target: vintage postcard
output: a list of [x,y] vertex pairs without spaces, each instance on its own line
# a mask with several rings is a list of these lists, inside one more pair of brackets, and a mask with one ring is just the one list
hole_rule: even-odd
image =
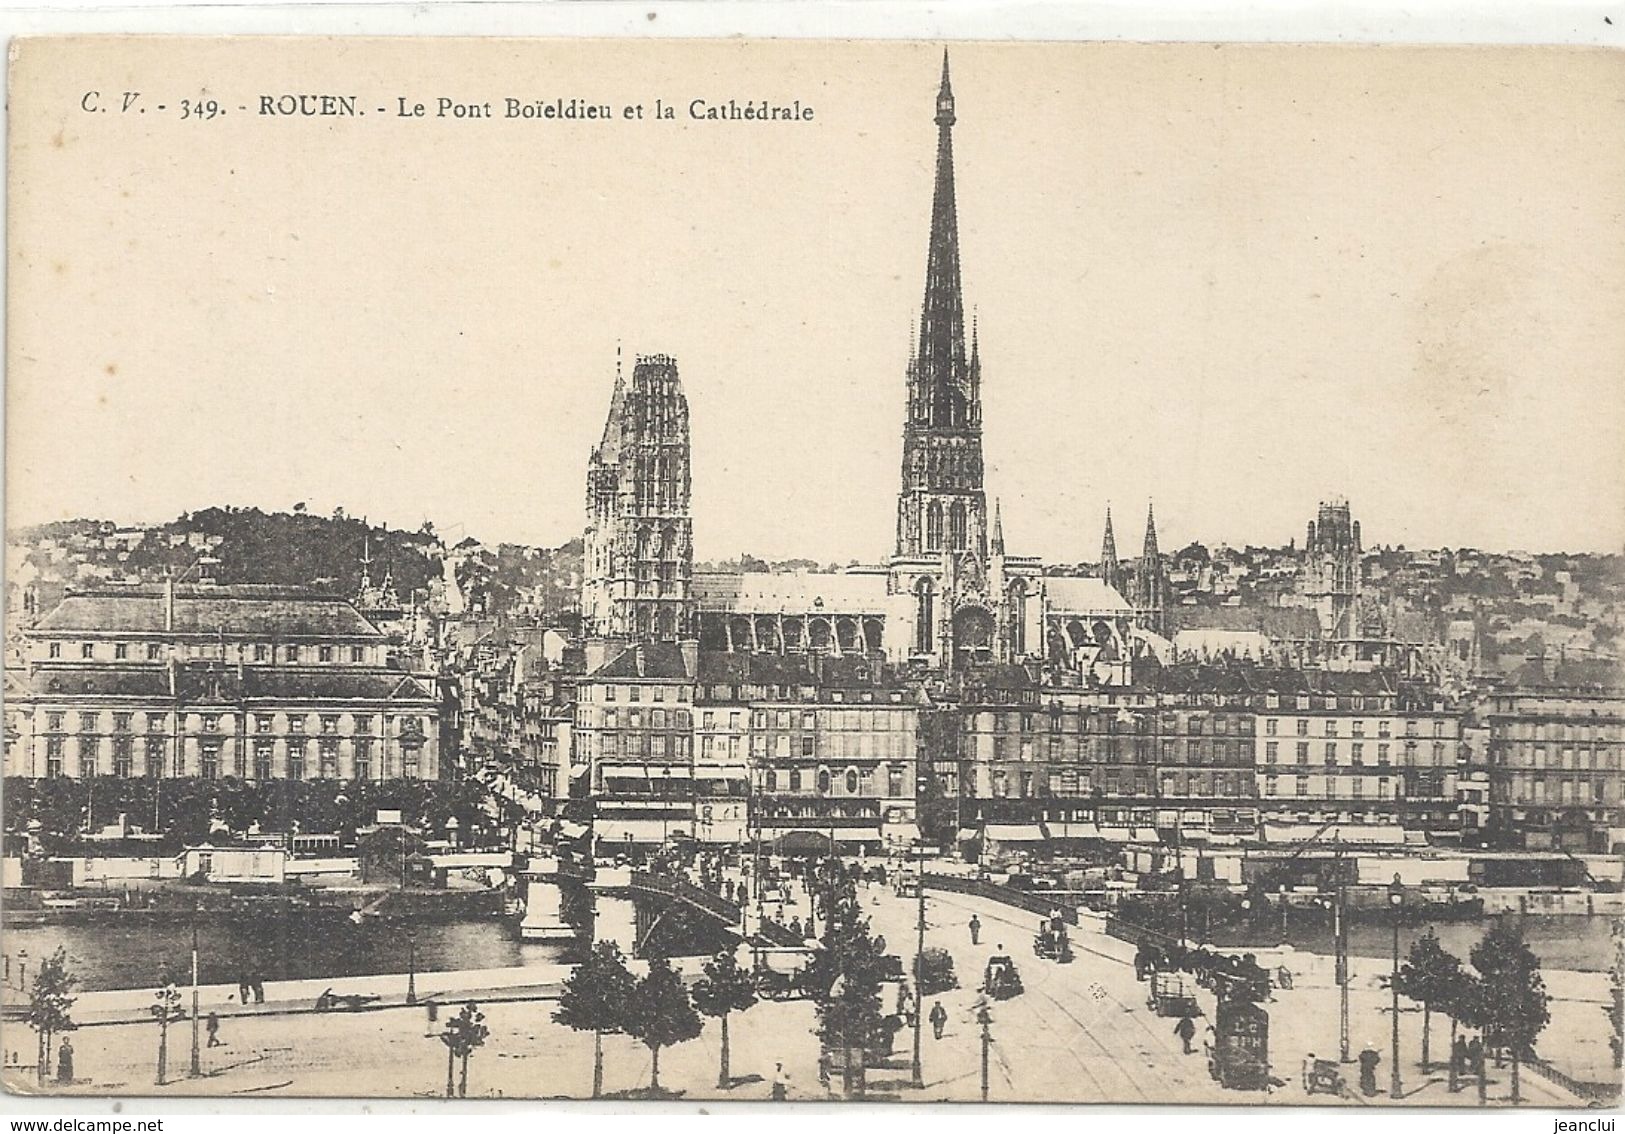
[[943,42],[71,37],[15,40],[9,63],[2,1083],[14,1095],[946,1101],[1433,1107],[1612,1105],[1620,1099],[1625,600],[1625,149],[1622,56],[1580,49]]

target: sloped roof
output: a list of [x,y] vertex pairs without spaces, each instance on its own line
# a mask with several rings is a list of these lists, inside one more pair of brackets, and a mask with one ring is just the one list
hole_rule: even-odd
[[883,574],[836,572],[805,572],[783,573],[757,572],[695,573],[692,582],[692,592],[700,609],[742,613],[829,614],[882,614],[887,607],[887,577]]
[[69,696],[92,694],[116,696],[166,697],[170,694],[166,671],[158,667],[96,667],[69,665],[51,667],[42,665],[29,674],[28,685],[31,693],[38,696],[62,695]]
[[[238,667],[216,663],[191,664],[177,668],[176,693],[182,701],[200,702],[251,699],[280,700],[434,701],[434,692],[412,675],[383,671],[352,671],[341,669],[302,670],[261,667]],[[39,666],[30,677],[29,688],[36,696],[98,695],[169,699],[171,692],[167,668],[156,665],[105,666]]]
[[303,589],[251,586],[182,586],[175,590],[173,629],[166,631],[166,597],[162,587],[118,587],[70,593],[35,626],[36,633],[106,633],[246,636],[285,639],[309,637],[381,638],[382,634],[345,599]]
[[673,643],[647,643],[629,646],[588,676],[590,680],[614,679],[687,680],[692,676],[689,672],[680,647]]
[[1047,606],[1051,614],[1115,615],[1132,613],[1133,608],[1118,591],[1101,579],[1093,577],[1056,575],[1043,577],[1042,582]]

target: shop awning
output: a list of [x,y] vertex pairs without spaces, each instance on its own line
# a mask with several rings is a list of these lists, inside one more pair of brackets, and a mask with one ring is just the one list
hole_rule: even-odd
[[590,770],[589,765],[584,763],[573,764],[570,768],[570,776],[572,779],[581,777],[587,774]]
[[693,774],[696,779],[712,781],[746,781],[749,777],[749,772],[747,768],[740,766],[700,766],[693,769]]
[[1131,828],[1119,827],[1099,827],[1099,837],[1108,842],[1117,843],[1128,843],[1134,840],[1134,833]]
[[583,824],[567,820],[561,820],[559,827],[559,832],[564,838],[577,839],[589,833],[590,828]]
[[1102,830],[1095,824],[1076,822],[1049,822],[1044,825],[1053,839],[1098,840],[1103,838]]
[[1038,825],[990,824],[986,828],[986,838],[999,842],[1041,842],[1045,840],[1044,833]]
[[981,832],[968,828],[960,828],[957,833],[957,841],[962,843],[978,841],[981,837]]
[[660,844],[662,840],[678,835],[690,835],[692,826],[687,819],[663,822],[659,819],[628,818],[624,819],[597,819],[592,830],[601,845],[629,842],[647,844]]

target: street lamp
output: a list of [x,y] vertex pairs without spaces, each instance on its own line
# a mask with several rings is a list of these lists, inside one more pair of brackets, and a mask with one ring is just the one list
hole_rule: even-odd
[[1388,897],[1393,925],[1390,985],[1391,991],[1391,1065],[1390,1098],[1398,1100],[1402,1097],[1402,1092],[1399,1057],[1399,931],[1404,899],[1404,891],[1400,875],[1396,873],[1388,889]]
[[1288,887],[1283,881],[1278,888],[1281,917],[1281,940],[1284,945],[1288,935],[1288,903],[1287,899]]
[[924,843],[922,839],[916,841],[917,855],[917,872],[916,887],[918,896],[917,917],[917,946],[915,966],[913,1048],[911,1084],[916,1088],[923,1088],[922,1049],[922,1027],[924,1015],[924,980],[925,970],[923,958],[926,922],[925,914],[924,857]]
[[662,849],[664,849],[669,837],[669,816],[670,782],[671,768],[667,766],[662,768],[661,812],[662,820]]
[[988,1006],[985,1001],[979,1007],[976,1019],[981,1028],[981,1059],[980,1072],[981,1100],[986,1103],[989,1098],[989,1056],[991,1041],[990,1027],[992,1019]]

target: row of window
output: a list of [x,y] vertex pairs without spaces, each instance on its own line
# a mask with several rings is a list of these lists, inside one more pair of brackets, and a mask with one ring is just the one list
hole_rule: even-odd
[[[1340,719],[1326,717],[1323,721],[1322,736],[1333,737],[1340,735]],[[1367,735],[1366,720],[1356,718],[1349,722],[1349,736],[1360,737]],[[1431,735],[1437,739],[1454,733],[1447,733],[1447,722],[1443,719],[1432,719],[1431,724]],[[1374,722],[1377,737],[1388,737],[1392,735],[1392,720],[1380,719]],[[1311,736],[1311,723],[1309,719],[1300,718],[1295,721],[1296,736]],[[1405,719],[1403,735],[1407,737],[1420,736],[1418,719]],[[1265,720],[1265,736],[1280,735],[1279,721],[1273,717]]]
[[[1444,741],[1434,741],[1429,752],[1433,764],[1455,763]],[[1347,750],[1350,763],[1357,766],[1365,763],[1366,745],[1357,741],[1350,744]],[[1323,763],[1334,765],[1340,762],[1339,742],[1328,741],[1323,744]],[[1298,741],[1295,746],[1296,764],[1308,764],[1311,757],[1311,741]],[[1421,751],[1418,741],[1406,741],[1403,747],[1405,764],[1415,764]],[[1378,743],[1375,747],[1377,765],[1390,765],[1392,744]],[[1269,740],[1265,745],[1265,763],[1272,764],[1279,762],[1279,742]]]
[[[313,660],[324,663],[333,663],[347,657],[351,663],[360,664],[366,660],[366,647],[356,645],[345,647],[330,645],[311,646],[295,644],[275,645],[259,643],[246,648],[239,647],[239,654],[250,656],[256,662],[286,661],[295,663]],[[158,642],[137,643],[115,642],[111,644],[112,660],[135,660],[143,657],[148,661],[160,661],[166,656],[166,644]],[[78,645],[78,657],[83,660],[93,660],[106,656],[106,643],[83,642]],[[188,650],[180,650],[182,656],[217,657],[220,647],[195,644]],[[49,659],[62,659],[65,655],[65,643],[51,640],[46,647]]]
[[[1549,751],[1544,747],[1520,744],[1509,748],[1499,747],[1493,750],[1492,762],[1500,766],[1530,768],[1544,768],[1548,767],[1582,769],[1613,769],[1619,764],[1619,752],[1610,746],[1599,749],[1566,747]],[[1552,754],[1556,756],[1555,762],[1550,758]]]
[[[307,773],[308,745],[303,741],[289,740],[280,755],[271,742],[256,742],[251,754],[239,745],[224,759],[222,744],[205,744],[199,749],[196,774],[210,780],[229,773],[241,778],[266,779],[277,778],[304,779]],[[133,738],[115,738],[111,764],[113,776],[125,779],[137,774],[158,778],[170,764],[167,741],[152,737],[145,741],[138,766]],[[100,745],[95,739],[81,738],[77,744],[76,768],[79,778],[92,778],[100,773]],[[353,740],[349,778],[372,779],[374,752],[371,739]],[[315,769],[321,778],[337,778],[340,767],[340,754],[337,740],[318,742]],[[64,738],[54,737],[47,742],[46,775],[53,778],[64,776],[67,765]],[[400,775],[415,779],[420,769],[420,749],[403,746],[399,751]],[[395,776],[395,754],[384,747],[378,769],[383,779]],[[185,752],[174,752],[171,774],[177,778],[187,775]]]
[[[232,729],[235,719],[229,714],[205,713],[196,715],[201,731],[212,732]],[[431,718],[399,717],[398,731],[404,734],[423,734],[432,727]],[[169,728],[171,714],[164,712],[148,712],[142,715],[146,732],[166,732]],[[137,714],[131,710],[112,713],[113,732],[134,732]],[[92,711],[83,711],[76,714],[79,732],[95,732],[100,730],[101,713]],[[321,734],[338,734],[344,714],[319,714],[316,725]],[[350,714],[351,732],[363,734],[373,732],[375,717],[371,714]],[[310,714],[284,713],[286,731],[297,734],[306,732]],[[276,731],[277,714],[253,714],[253,726],[256,733],[270,733]],[[65,729],[67,711],[51,711],[46,713],[46,732],[59,732]]]

